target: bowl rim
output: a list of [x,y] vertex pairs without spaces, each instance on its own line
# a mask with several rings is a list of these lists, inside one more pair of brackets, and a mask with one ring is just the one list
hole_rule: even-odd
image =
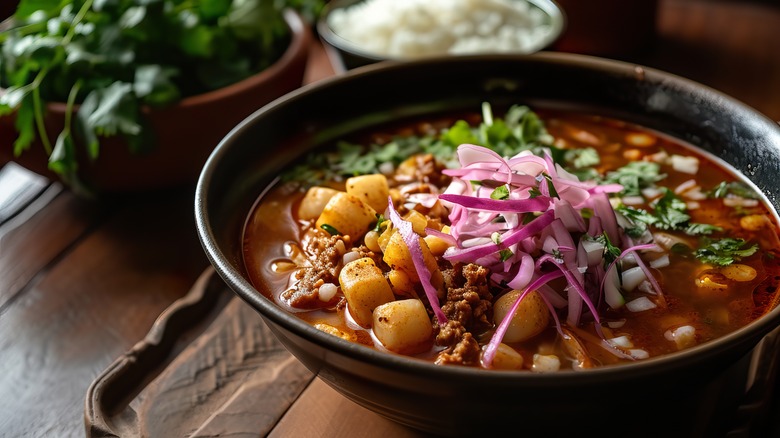
[[[322,346],[332,352],[381,368],[392,368],[396,371],[414,373],[417,377],[456,378],[474,384],[484,384],[520,385],[524,387],[566,387],[589,386],[638,379],[677,369],[683,369],[721,355],[724,350],[734,349],[744,354],[751,348],[739,349],[740,345],[751,339],[753,346],[764,336],[776,329],[780,329],[780,306],[775,307],[747,325],[714,340],[680,351],[629,363],[602,366],[586,370],[563,370],[553,373],[539,373],[497,370],[484,370],[476,367],[442,366],[424,360],[383,352],[330,335],[289,314],[261,294],[238,270],[234,269],[225,253],[219,247],[208,214],[208,190],[218,164],[228,152],[232,143],[257,119],[276,108],[290,105],[318,91],[377,74],[392,74],[395,70],[414,69],[418,65],[443,64],[452,68],[452,64],[488,61],[494,59],[573,66],[601,73],[610,73],[678,87],[694,94],[705,94],[736,109],[741,114],[749,115],[772,132],[780,148],[780,126],[757,110],[724,93],[689,79],[657,69],[627,62],[580,54],[555,52],[541,52],[529,55],[507,54],[471,55],[459,57],[434,57],[411,61],[386,61],[361,67],[302,87],[281,97],[262,107],[235,127],[215,148],[205,165],[196,186],[195,211],[197,232],[207,257],[224,281],[265,319],[312,343]],[[778,217],[777,207],[768,199],[768,208]]]
[[[408,61],[416,59],[393,56],[386,56],[362,48],[357,44],[341,36],[332,29],[328,20],[333,10],[342,9],[366,0],[330,0],[324,7],[315,24],[319,37],[325,44],[326,48],[333,50],[346,52],[372,62],[377,62],[385,60],[400,61]],[[552,46],[564,34],[568,21],[564,9],[554,0],[522,0],[545,13],[549,17],[552,30],[546,37],[539,42],[535,48],[527,52],[512,52],[516,54],[531,54]],[[470,55],[453,55],[457,56],[472,56]],[[427,57],[433,58],[441,55]]]

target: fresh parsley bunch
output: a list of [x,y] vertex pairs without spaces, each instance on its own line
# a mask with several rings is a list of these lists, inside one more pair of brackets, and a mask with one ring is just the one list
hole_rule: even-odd
[[[289,5],[311,12],[320,1],[290,0],[290,4],[281,0],[21,0],[8,28],[0,32],[0,85],[6,92],[0,92],[0,117],[14,114],[18,137],[14,144],[14,155],[21,155],[38,137],[49,156],[49,168],[69,180],[76,174],[76,143],[84,146],[90,159],[99,157],[100,136],[122,135],[133,152],[148,148],[153,141],[142,117],[143,107],[165,107],[185,97],[211,91],[239,81],[266,68],[279,58],[288,44],[290,36],[281,11]],[[44,133],[44,115],[47,102],[63,102],[67,104],[65,127],[53,145]]]

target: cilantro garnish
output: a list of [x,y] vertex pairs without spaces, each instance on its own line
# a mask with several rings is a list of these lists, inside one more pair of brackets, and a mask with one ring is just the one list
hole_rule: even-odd
[[341,234],[336,228],[328,224],[324,224],[320,225],[320,228],[327,232],[332,236]]
[[741,259],[752,255],[758,250],[758,245],[754,244],[746,247],[747,243],[744,239],[738,238],[725,238],[717,240],[704,238],[702,246],[694,252],[695,256],[704,263],[708,263],[720,266],[725,266],[741,260]]
[[748,186],[742,182],[736,181],[729,182],[723,181],[708,192],[708,196],[712,198],[724,198],[730,195],[738,196],[743,198],[754,199],[758,199],[758,194]]
[[646,230],[649,225],[661,230],[670,230],[683,231],[687,234],[694,235],[710,234],[717,231],[721,231],[721,228],[713,225],[690,222],[691,217],[687,213],[687,204],[672,191],[664,187],[662,191],[662,196],[651,204],[652,212],[646,210],[623,205],[620,205],[615,209],[632,223],[634,227],[626,227],[625,232],[633,237],[640,237]]
[[604,183],[616,183],[624,186],[620,196],[640,196],[642,189],[653,186],[657,182],[665,178],[667,176],[659,173],[660,167],[657,163],[645,161],[635,161],[613,171],[607,172],[604,178]]
[[508,199],[510,191],[507,185],[502,185],[495,188],[490,194],[490,198],[496,200],[501,200]]
[[606,232],[602,233],[602,234],[592,237],[595,240],[600,243],[604,246],[604,266],[606,267],[619,258],[621,254],[621,250],[612,243],[608,236]]
[[[388,163],[396,166],[413,154],[424,153],[433,155],[438,161],[448,167],[458,167],[456,152],[460,144],[473,144],[486,147],[505,157],[511,157],[523,151],[529,151],[538,156],[550,155],[555,162],[565,166],[571,159],[579,166],[594,165],[599,161],[595,150],[561,149],[551,145],[554,139],[547,131],[541,118],[527,106],[514,105],[509,108],[503,118],[494,117],[491,106],[485,102],[482,106],[482,123],[473,127],[466,120],[457,120],[449,127],[427,135],[397,136],[387,143],[364,146],[343,142],[338,143],[335,151],[313,154],[285,175],[283,179],[303,181],[315,185],[327,180],[363,174],[380,172],[379,166]],[[582,172],[591,174],[594,170],[583,167]]]
[[385,218],[383,214],[376,214],[377,220],[375,227],[374,226],[373,231],[377,232],[381,232],[383,228],[386,228],[388,224],[388,219]]
[[[281,11],[289,5],[310,15],[325,3],[320,0],[205,0],[186,2],[174,0],[117,1],[79,0],[21,0],[7,28],[0,32],[0,86],[7,91],[0,96],[0,117],[15,113],[18,136],[14,144],[14,154],[21,155],[38,137],[49,157],[49,168],[71,182],[76,174],[76,147],[83,147],[90,158],[97,158],[100,150],[100,137],[119,135],[126,139],[131,151],[136,152],[152,144],[152,138],[142,116],[143,107],[161,107],[170,105],[181,98],[217,89],[239,81],[269,66],[282,55],[289,39],[289,31]],[[47,102],[67,102],[65,126],[53,144],[45,133],[44,115]],[[75,104],[80,104],[76,118],[72,115]]]

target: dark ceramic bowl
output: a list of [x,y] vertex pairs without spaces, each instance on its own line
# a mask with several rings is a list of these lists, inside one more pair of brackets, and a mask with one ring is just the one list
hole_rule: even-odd
[[[365,50],[353,41],[349,41],[335,32],[329,24],[329,17],[335,10],[346,8],[361,2],[365,0],[331,0],[325,6],[316,23],[317,32],[335,69],[340,72],[366,65],[386,60],[401,61],[405,59],[391,57]],[[556,42],[563,32],[566,26],[566,18],[564,12],[554,0],[515,0],[528,2],[531,7],[541,11],[545,17],[545,24],[550,25],[551,31],[545,38],[540,40],[525,53],[515,53],[527,55],[550,47]]]
[[714,90],[682,78],[648,68],[573,54],[542,53],[528,56],[500,55],[444,58],[410,62],[374,64],[293,92],[258,110],[226,136],[208,160],[197,185],[195,208],[198,232],[207,256],[228,285],[263,317],[284,345],[315,374],[348,398],[388,418],[425,431],[449,435],[481,435],[502,430],[545,434],[592,433],[623,436],[684,436],[711,435],[730,426],[737,404],[741,403],[753,348],[780,324],[780,307],[724,338],[677,353],[624,365],[547,374],[482,370],[455,366],[443,366],[376,351],[324,333],[279,309],[248,281],[242,259],[242,228],[254,203],[283,167],[314,148],[355,131],[405,117],[416,117],[440,111],[474,109],[485,101],[498,104],[527,103],[533,107],[558,106],[585,109],[640,124],[686,141],[718,156],[746,175],[766,196],[773,209],[778,207],[780,188],[780,127],[753,109]]

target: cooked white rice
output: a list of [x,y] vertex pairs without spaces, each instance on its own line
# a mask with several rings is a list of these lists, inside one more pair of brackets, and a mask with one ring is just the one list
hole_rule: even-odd
[[329,17],[328,24],[335,33],[367,52],[394,58],[414,58],[445,54],[460,54],[494,52],[530,53],[541,49],[553,30],[545,13],[525,1],[515,0],[367,0],[345,8],[334,10]]

